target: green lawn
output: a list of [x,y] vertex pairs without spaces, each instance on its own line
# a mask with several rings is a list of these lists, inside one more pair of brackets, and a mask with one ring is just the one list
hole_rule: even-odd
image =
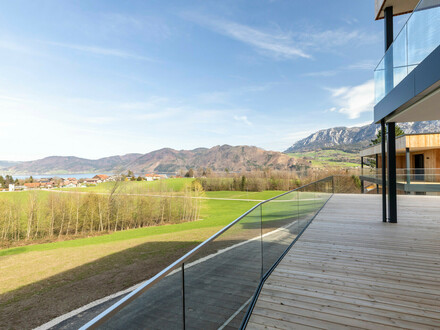
[[[146,181],[134,181],[122,182],[119,189],[123,192],[124,191],[133,191],[140,190],[146,192],[167,192],[171,191],[178,192],[183,190],[184,186],[191,183],[195,179],[191,178],[171,178],[166,180]],[[96,192],[101,193],[110,191],[114,187],[115,183],[113,182],[104,182],[106,183],[101,183],[95,186],[91,186],[84,188],[62,188],[62,190],[71,191]]]
[[265,200],[277,196],[283,193],[283,191],[272,191],[254,192],[232,191],[207,191],[206,193],[205,191],[206,197],[215,198],[221,198],[240,199],[244,199]]
[[360,167],[360,156],[356,153],[351,153],[340,150],[329,149],[327,150],[323,150],[304,152],[288,153],[289,156],[296,158],[300,158],[305,159],[311,161],[312,167],[324,167],[328,166],[333,167]]

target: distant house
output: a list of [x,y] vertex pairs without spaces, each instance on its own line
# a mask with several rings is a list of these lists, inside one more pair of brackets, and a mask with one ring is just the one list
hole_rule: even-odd
[[69,183],[76,185],[78,184],[78,179],[74,178],[69,178],[66,180],[70,182]]
[[157,174],[151,173],[152,174],[147,174],[145,175],[145,179],[146,181],[150,181],[159,180],[163,178],[162,176]]
[[84,183],[89,184],[96,184],[102,182],[101,180],[93,178],[88,178],[84,180]]
[[98,174],[100,175],[96,175],[92,178],[95,179],[102,181],[100,182],[105,182],[109,177],[108,175],[102,174]]
[[77,186],[78,182],[79,181],[75,178],[67,178],[69,179],[64,179],[63,182],[63,186],[67,186],[69,187],[73,186]]
[[122,175],[113,175],[109,177],[108,178],[106,181],[122,181],[123,179]]
[[34,182],[32,183],[24,183],[24,186],[28,189],[34,189],[39,188],[41,187],[41,183],[39,182]]
[[55,181],[42,181],[44,182],[40,182],[39,181],[40,187],[48,188],[52,188],[52,187],[56,186],[56,185]]
[[13,184],[9,184],[9,191],[15,191],[15,185]]

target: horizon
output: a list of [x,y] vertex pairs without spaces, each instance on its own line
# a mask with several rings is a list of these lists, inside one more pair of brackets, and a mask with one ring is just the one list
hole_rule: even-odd
[[[96,160],[113,157],[130,155],[131,154],[143,155],[154,152],[164,149],[171,149],[177,151],[192,151],[198,149],[211,149],[215,147],[227,146],[236,147],[240,147],[245,146],[250,147],[254,147],[268,151],[278,152],[283,153],[292,145],[300,141],[305,138],[301,138],[293,142],[290,146],[283,150],[277,150],[264,148],[257,145],[250,145],[252,144],[242,145],[219,144],[207,147],[201,146],[191,149],[177,149],[169,147],[161,147],[161,148],[142,153],[143,152],[133,152],[121,154],[117,154],[109,155],[97,158],[92,158],[82,157],[74,155],[69,154],[61,155],[62,154],[54,155],[48,155],[41,158],[28,160],[16,160],[0,159],[0,161],[9,162],[24,162],[35,161],[53,157],[71,157],[90,160]],[[366,126],[373,123],[367,124],[359,126],[342,126],[325,128],[318,131],[334,128],[340,128],[338,127],[347,128],[354,128]],[[308,136],[304,137],[307,138]]]
[[[380,43],[383,37],[382,24],[374,21],[374,3],[343,0],[329,3],[321,1],[318,6],[282,1],[234,2],[199,1],[158,3],[131,2],[130,9],[118,2],[101,0],[94,2],[57,3],[47,6],[20,1],[1,3],[0,67],[3,73],[0,79],[0,139],[13,142],[4,145],[0,159],[26,161],[44,158],[49,154],[72,154],[82,158],[93,159],[142,151],[146,153],[166,147],[181,150],[189,150],[200,147],[200,141],[209,148],[216,145],[256,145],[266,150],[281,151],[315,131],[332,127],[353,127],[372,122],[374,92],[372,71],[384,53]],[[407,17],[403,15],[396,20],[396,34]]]

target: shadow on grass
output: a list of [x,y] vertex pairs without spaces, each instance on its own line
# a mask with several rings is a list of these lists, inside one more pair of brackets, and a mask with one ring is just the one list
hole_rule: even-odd
[[[0,328],[25,329],[34,327],[44,323],[51,319],[98,299],[122,290],[151,277],[159,271],[198,244],[198,241],[177,241],[173,242],[148,242],[102,258],[37,282],[22,287],[10,292],[0,295]],[[100,246],[90,246],[89,253],[93,254],[94,249]]]

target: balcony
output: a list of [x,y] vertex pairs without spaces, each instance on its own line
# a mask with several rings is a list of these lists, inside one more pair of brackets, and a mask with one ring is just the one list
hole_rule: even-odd
[[[436,168],[396,168],[396,185],[398,193],[436,194],[440,194],[440,169]],[[364,168],[359,178],[365,182],[365,192],[373,191],[376,189],[367,183],[367,182],[382,185],[382,169]]]
[[375,85],[375,103],[378,104],[386,96],[422,62],[440,45],[440,0],[421,0],[413,12],[376,68],[374,73]]

